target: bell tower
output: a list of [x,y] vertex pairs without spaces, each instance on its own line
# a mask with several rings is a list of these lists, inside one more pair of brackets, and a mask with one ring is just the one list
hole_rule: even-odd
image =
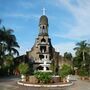
[[39,35],[41,35],[46,36],[44,35],[48,36],[48,25],[49,27],[48,23],[48,19],[46,15],[45,14],[45,8],[43,8],[43,14],[40,18],[39,25]]
[[39,32],[37,41],[38,45],[37,43],[38,49],[38,56],[40,57],[37,57],[41,60],[46,57],[49,61],[50,60],[49,49],[50,46],[49,41],[50,41],[48,33],[48,19],[46,15],[45,14],[45,9],[43,9],[43,14],[40,18],[39,23]]
[[[49,25],[48,22],[48,18],[45,14],[45,9],[43,9],[43,15],[40,17],[39,22],[39,30],[38,37],[36,39],[35,43],[30,52],[27,52],[28,57],[32,58],[34,61],[35,62],[34,67],[35,70],[40,70],[44,69],[40,66],[40,62],[42,62],[44,58],[48,60],[49,61],[51,61],[53,59],[53,55],[52,55],[54,51],[54,48],[52,47],[51,40],[49,37],[48,33],[48,29]],[[47,70],[49,70],[49,67],[47,67]]]

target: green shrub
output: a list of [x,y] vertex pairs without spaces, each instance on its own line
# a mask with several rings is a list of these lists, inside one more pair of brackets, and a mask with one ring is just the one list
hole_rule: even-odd
[[29,70],[29,65],[25,63],[21,63],[21,65],[20,63],[18,68],[20,72],[20,74],[27,74]]
[[72,71],[70,66],[69,66],[65,64],[61,67],[63,68],[61,69],[59,74],[60,74],[61,77],[64,78],[68,75],[71,74]]
[[52,79],[51,78],[52,73],[50,72],[35,72],[34,74],[39,81],[43,83],[50,83],[48,82]]
[[83,68],[80,68],[79,71],[79,75],[82,76],[88,76],[88,72]]

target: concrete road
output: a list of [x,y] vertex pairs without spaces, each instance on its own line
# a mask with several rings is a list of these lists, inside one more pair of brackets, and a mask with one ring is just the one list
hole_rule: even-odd
[[86,80],[88,81],[83,80],[85,81],[78,79],[80,80],[75,81],[73,86],[70,87],[69,90],[90,90],[90,81]]
[[60,88],[38,88],[28,87],[17,85],[16,81],[17,83],[17,79],[18,80],[20,79],[13,77],[15,78],[4,78],[0,79],[0,90],[90,90],[90,81],[84,81],[80,80],[74,81],[74,85],[70,87]]

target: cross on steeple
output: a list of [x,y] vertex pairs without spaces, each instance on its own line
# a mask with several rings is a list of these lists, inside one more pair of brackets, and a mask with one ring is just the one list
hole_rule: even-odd
[[43,15],[45,15],[46,11],[45,13],[46,9],[44,8],[41,10],[43,11]]

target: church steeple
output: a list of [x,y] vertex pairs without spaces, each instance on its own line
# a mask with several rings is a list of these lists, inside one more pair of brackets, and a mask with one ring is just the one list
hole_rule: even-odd
[[40,18],[39,25],[39,35],[48,35],[48,19],[46,15],[45,14],[45,10],[47,9],[43,8],[43,14]]
[[[47,70],[45,69],[50,70],[50,66],[51,62],[55,60],[55,56],[56,54],[55,50],[52,45],[51,43],[51,39],[49,38],[48,31],[49,24],[48,21],[48,17],[46,15],[45,8],[43,8],[41,18],[40,16],[39,23],[39,32],[38,36],[35,41],[35,43],[31,50],[32,51],[27,52],[27,58],[28,60],[32,60],[33,62],[33,69],[36,70],[41,70],[45,71]],[[46,68],[41,65],[46,64],[48,63],[48,66]],[[56,65],[56,62],[53,64]]]

